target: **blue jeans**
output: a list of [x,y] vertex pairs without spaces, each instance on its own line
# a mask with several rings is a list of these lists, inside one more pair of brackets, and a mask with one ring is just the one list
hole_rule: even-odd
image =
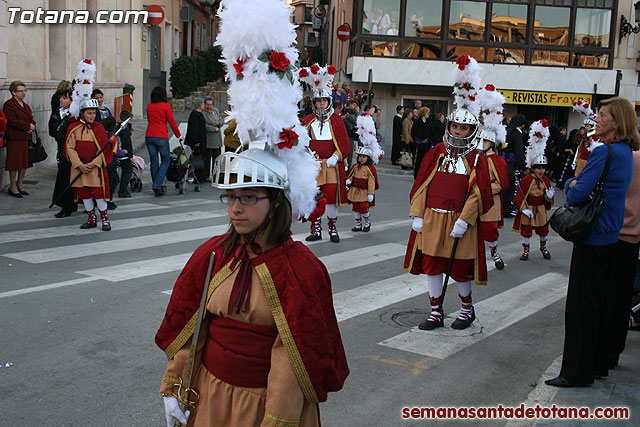
[[[150,156],[151,174],[153,183],[152,186],[153,189],[161,189],[170,163],[170,152],[168,139],[156,137],[145,137],[145,144],[148,150]],[[160,156],[160,165],[158,165],[158,153]]]

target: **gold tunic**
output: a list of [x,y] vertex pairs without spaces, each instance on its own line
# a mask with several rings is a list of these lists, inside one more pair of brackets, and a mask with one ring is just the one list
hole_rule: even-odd
[[347,194],[347,199],[351,202],[366,202],[369,200],[367,198],[368,194],[375,194],[375,180],[370,170],[367,166],[361,165],[359,166],[355,166],[356,169],[353,174],[351,178],[366,179],[367,181],[367,189],[362,188],[358,188],[351,186]]
[[[68,136],[66,143],[66,148],[68,157],[71,163],[71,180],[80,172],[79,166],[83,164],[75,150],[77,141],[94,141],[95,138],[92,131],[84,126],[80,125],[73,130]],[[91,161],[95,166],[88,174],[81,174],[80,178],[73,183],[72,188],[93,187],[101,187],[102,184],[100,168],[103,167],[104,156],[101,155]]]
[[[521,217],[521,225],[530,225],[534,227],[543,227],[547,222],[547,211],[545,205],[541,205],[533,206],[529,205],[529,210],[530,208],[533,214],[532,219],[522,213]],[[550,201],[547,197],[545,191],[546,187],[543,181],[538,181],[535,177],[531,184],[528,196],[544,196],[544,201]],[[519,208],[520,211],[527,208],[524,202]],[[538,182],[542,183],[541,188],[538,183]]]
[[494,153],[487,155],[489,167],[489,172],[491,185],[491,189],[493,197],[493,204],[489,211],[480,217],[480,220],[484,222],[493,222],[502,220],[501,212],[502,208],[502,204],[500,200],[500,194],[503,190],[503,189],[498,180],[497,172],[489,159],[489,156],[497,155]]
[[[240,427],[284,425],[308,427],[319,425],[316,405],[306,401],[299,385],[280,336],[278,334],[272,349],[270,370],[267,388],[250,388],[231,385],[215,377],[200,363],[195,375],[193,387],[200,395],[200,400],[189,418],[189,426],[199,427],[222,426]],[[213,292],[206,309],[214,315],[263,326],[276,327],[275,322],[269,308],[263,287],[254,268],[252,278],[249,309],[245,312],[228,314],[228,302],[238,268]],[[191,340],[190,339],[168,364],[160,391],[164,393],[172,393],[172,387],[167,384],[177,377],[184,378],[184,373],[189,355]],[[200,355],[204,346],[203,341],[198,350]],[[206,334],[204,324],[200,335]]]

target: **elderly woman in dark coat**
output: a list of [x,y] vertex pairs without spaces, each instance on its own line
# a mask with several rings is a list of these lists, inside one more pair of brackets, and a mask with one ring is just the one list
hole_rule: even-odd
[[28,161],[28,143],[32,139],[32,135],[36,129],[36,125],[31,108],[25,101],[27,90],[25,84],[21,81],[16,80],[11,83],[9,89],[13,97],[5,102],[3,106],[3,110],[7,120],[7,127],[5,134],[7,152],[5,169],[10,173],[10,186],[8,193],[15,197],[20,198],[30,194],[23,189],[23,181],[27,168],[32,166]]

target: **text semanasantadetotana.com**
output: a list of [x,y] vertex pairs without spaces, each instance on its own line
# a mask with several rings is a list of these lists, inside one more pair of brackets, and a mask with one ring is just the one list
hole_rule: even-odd
[[586,407],[559,407],[554,404],[550,407],[545,407],[538,404],[533,407],[526,407],[522,404],[516,407],[508,407],[501,405],[489,407],[402,407],[402,419],[409,419],[630,419],[630,410],[626,407],[597,407],[593,409]]

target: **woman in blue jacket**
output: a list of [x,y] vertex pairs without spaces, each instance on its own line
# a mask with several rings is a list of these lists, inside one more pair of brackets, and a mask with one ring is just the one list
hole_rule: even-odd
[[596,134],[604,144],[594,149],[583,171],[576,177],[565,182],[566,200],[571,205],[578,205],[587,201],[604,171],[607,159],[609,145],[613,150],[612,159],[603,190],[606,201],[594,229],[583,241],[574,243],[571,262],[565,314],[565,333],[562,368],[559,377],[545,381],[548,385],[560,387],[577,387],[591,385],[595,379],[608,375],[606,340],[608,322],[605,315],[614,267],[613,249],[618,240],[620,230],[623,225],[626,195],[633,172],[632,150],[640,149],[640,135],[636,127],[637,120],[634,108],[627,99],[616,97],[600,102],[598,111]]

